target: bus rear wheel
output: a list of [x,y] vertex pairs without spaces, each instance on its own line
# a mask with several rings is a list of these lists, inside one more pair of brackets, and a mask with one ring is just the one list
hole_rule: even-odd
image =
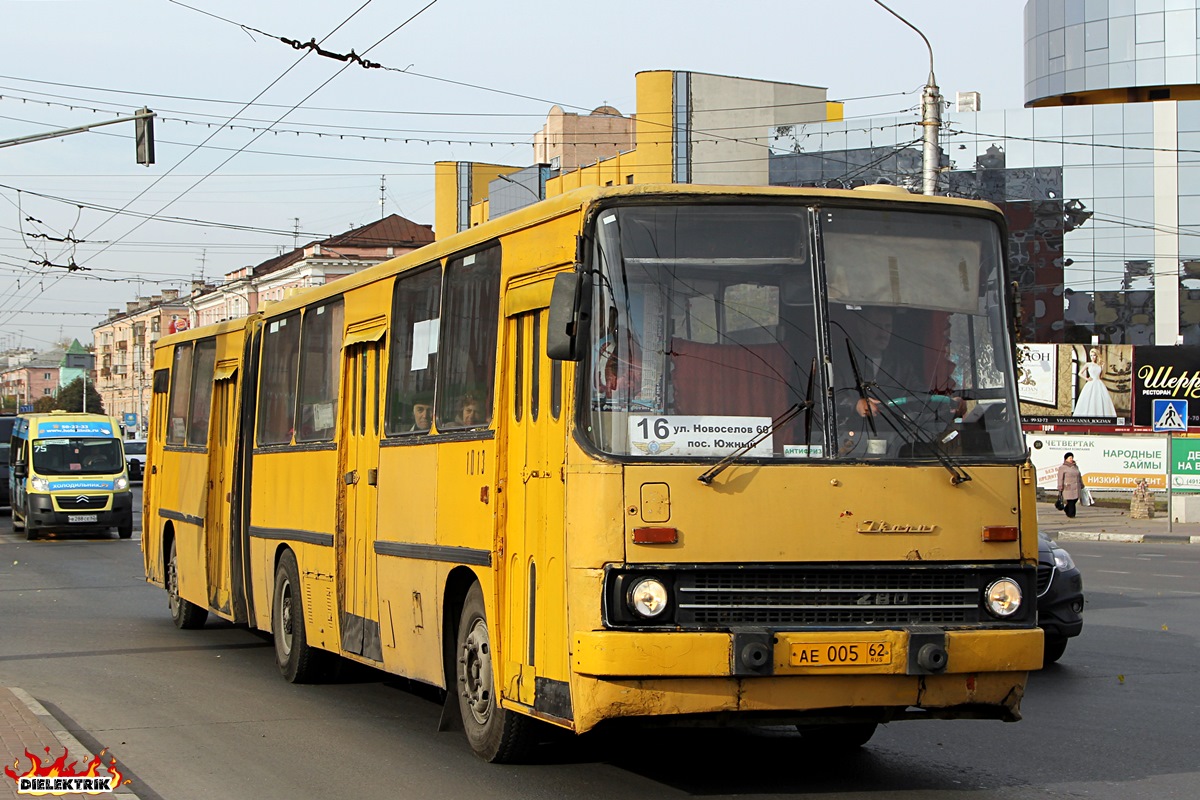
[[533,721],[529,718],[500,707],[496,691],[493,654],[483,595],[479,583],[474,583],[468,592],[458,626],[456,653],[456,680],[460,713],[468,740],[473,751],[487,762],[510,763],[525,757],[533,742]]
[[176,545],[172,538],[170,546],[166,572],[166,589],[168,597],[168,604],[174,624],[180,629],[196,629],[203,626],[208,616],[208,611],[184,599],[179,595],[178,572]]
[[272,615],[272,629],[277,665],[285,679],[293,683],[306,683],[318,681],[326,674],[329,664],[329,657],[327,653],[307,644],[301,586],[298,568],[294,553],[286,549],[281,555],[277,569],[273,594]]

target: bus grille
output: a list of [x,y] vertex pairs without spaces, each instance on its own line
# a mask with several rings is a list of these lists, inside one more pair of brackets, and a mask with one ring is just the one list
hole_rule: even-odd
[[840,627],[880,627],[921,624],[938,625],[958,625],[979,623],[982,574],[973,570],[892,570],[878,568],[826,570],[761,570],[701,571],[677,573],[676,591],[677,605],[676,623],[684,626],[745,625]]

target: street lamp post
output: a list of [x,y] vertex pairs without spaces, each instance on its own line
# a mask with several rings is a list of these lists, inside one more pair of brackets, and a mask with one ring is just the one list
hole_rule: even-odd
[[925,43],[929,53],[929,74],[922,95],[923,160],[922,181],[922,193],[926,195],[935,195],[937,190],[937,177],[940,170],[940,153],[939,138],[941,122],[941,97],[934,73],[934,63],[932,47],[926,36],[915,26],[879,0],[873,0],[879,5],[917,33]]

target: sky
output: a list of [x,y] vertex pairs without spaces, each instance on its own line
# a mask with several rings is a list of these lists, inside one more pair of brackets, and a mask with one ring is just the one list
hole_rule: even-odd
[[[423,224],[434,223],[433,162],[470,160],[526,166],[533,162],[532,139],[553,103],[582,114],[604,104],[635,114],[635,74],[644,70],[685,70],[825,87],[831,100],[844,100],[846,118],[919,113],[920,91],[929,73],[929,53],[918,35],[872,0],[687,0],[613,0],[592,4],[554,0],[0,0],[0,16],[7,34],[0,56],[0,142],[131,115],[143,106],[155,111],[156,164],[136,164],[133,122],[115,123],[83,133],[0,148],[0,351],[19,346],[46,349],[65,338],[92,344],[92,328],[127,302],[172,288],[187,292],[195,279],[217,282],[228,272],[394,213]],[[984,110],[1020,108],[1023,100],[1023,0],[887,0],[887,5],[928,37],[943,97],[978,90]],[[317,42],[325,52],[359,58],[340,61],[280,41]]]

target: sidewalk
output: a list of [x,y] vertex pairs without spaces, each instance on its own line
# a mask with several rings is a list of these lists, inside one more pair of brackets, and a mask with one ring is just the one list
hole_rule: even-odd
[[[75,772],[84,772],[93,754],[83,747],[38,701],[21,689],[0,687],[0,779],[0,799],[31,796],[18,794],[16,781],[2,771],[5,766],[21,776],[33,766],[25,751],[31,753],[48,766],[67,750],[66,763],[76,762]],[[124,800],[136,800],[137,796],[127,784],[113,793]],[[98,776],[105,777],[111,774],[102,768],[97,770]],[[80,797],[85,795],[75,793],[64,796]],[[105,763],[110,759],[106,754]]]
[[1060,541],[1076,540],[1129,542],[1136,543],[1183,543],[1200,544],[1200,523],[1169,522],[1165,511],[1158,511],[1153,519],[1131,519],[1127,507],[1109,507],[1099,506],[1079,507],[1075,519],[1068,519],[1064,513],[1055,509],[1052,502],[1038,503],[1038,523],[1041,531]]

